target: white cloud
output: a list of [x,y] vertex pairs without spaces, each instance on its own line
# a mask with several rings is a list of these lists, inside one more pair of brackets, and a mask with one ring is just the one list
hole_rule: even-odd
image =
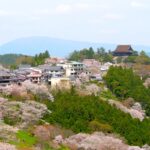
[[102,17],[105,19],[113,20],[117,20],[121,19],[121,15],[112,13],[108,14],[107,14]]
[[143,2],[137,1],[136,2],[135,0],[131,2],[131,6],[135,8],[142,8],[147,6],[144,4],[144,0]]
[[91,10],[92,9],[92,5],[91,7],[88,3],[73,3],[71,4],[61,4],[57,6],[56,7],[54,10],[55,13],[58,14],[67,14],[68,12],[68,14],[72,12],[85,11]]
[[[126,40],[129,34],[131,38],[129,40],[133,38],[135,40],[141,39],[141,34],[143,35],[142,40],[148,41],[150,21],[149,22],[150,4],[150,0],[87,0],[50,0],[16,0],[0,0],[0,17],[1,21],[0,36],[0,42],[7,35],[8,39],[12,34],[10,36],[10,31],[14,32],[16,37],[19,36],[24,36],[24,34],[39,35],[49,35],[58,37],[62,37],[74,39],[78,39],[78,37],[83,37],[79,39],[84,40],[84,37],[87,41],[90,36],[87,36],[88,34],[93,36],[93,40],[97,40],[102,33],[102,40],[107,38],[112,42],[115,40]],[[108,35],[113,35],[118,31],[118,35],[115,39]],[[138,36],[132,36],[135,32]],[[98,32],[99,35],[95,36]]]
[[5,17],[8,16],[11,16],[15,14],[16,13],[4,10],[0,10],[0,16],[4,17],[3,16]]
[[55,9],[55,12],[58,13],[62,14],[63,12],[63,14],[66,13],[70,13],[72,10],[73,9],[71,5],[67,4],[60,4],[62,5],[58,5]]
[[34,11],[34,15],[44,15],[42,16],[46,15],[44,16],[49,15],[53,15],[66,14],[70,14],[72,12],[74,13],[75,12],[89,10],[90,8],[89,4],[85,3],[78,3],[76,4],[60,4],[52,8],[46,9],[47,8],[43,9]]
[[86,3],[78,3],[78,5],[77,3],[75,7],[78,9],[82,10],[86,10],[90,9],[90,5]]
[[32,16],[31,15],[30,20],[36,21],[40,21],[42,19],[40,17],[36,16]]
[[42,15],[50,15],[52,12],[48,9],[39,9],[41,10],[37,10],[33,11],[33,15],[39,15],[37,16]]
[[104,34],[118,34],[120,32],[118,30],[114,29],[102,29],[104,30],[99,30],[99,33]]

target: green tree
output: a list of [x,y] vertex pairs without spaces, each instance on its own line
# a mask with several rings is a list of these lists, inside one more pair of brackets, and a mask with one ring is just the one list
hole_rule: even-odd
[[141,51],[139,56],[137,57],[135,61],[136,63],[145,64],[150,64],[150,59],[148,55],[143,51]]
[[[83,132],[87,132],[89,133],[97,131],[110,132],[116,133],[122,136],[126,139],[129,144],[134,145],[138,145],[140,146],[146,144],[150,144],[150,119],[148,118],[143,120],[142,122],[137,119],[132,119],[132,117],[128,114],[123,112],[115,107],[110,105],[105,101],[101,100],[100,97],[94,96],[83,96],[79,95],[76,93],[72,94],[72,92],[68,91],[64,92],[60,92],[56,93],[54,102],[49,102],[49,100],[47,104],[48,108],[53,112],[50,114],[48,114],[42,118],[48,122],[59,125],[68,129],[70,129],[77,133]],[[120,73],[121,75],[124,74],[124,70],[121,70]],[[129,69],[128,74],[128,75],[132,73],[131,69],[130,71]],[[118,70],[116,74],[118,74],[120,70]]]
[[49,52],[46,50],[45,52],[41,53],[35,55],[34,60],[32,64],[35,66],[39,65],[44,64],[46,58],[49,58],[50,56]]
[[108,71],[108,72],[104,79],[105,79],[106,83],[108,87],[115,95],[121,99],[125,99],[131,97],[135,100],[142,103],[144,107],[149,109],[146,109],[147,114],[150,114],[150,111],[148,105],[150,105],[150,94],[149,89],[145,88],[143,84],[143,82],[138,75],[134,74],[133,70],[132,69],[128,69],[120,67],[111,67]]

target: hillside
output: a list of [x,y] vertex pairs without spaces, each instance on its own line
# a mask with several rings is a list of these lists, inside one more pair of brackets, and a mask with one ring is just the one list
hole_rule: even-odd
[[[60,86],[55,89],[51,89],[48,85],[43,83],[39,84],[35,84],[28,80],[19,85],[15,84],[0,87],[0,146],[1,150],[21,150],[26,149],[37,150],[35,149],[44,150],[80,150],[78,149],[87,150],[89,149],[94,150],[149,150],[150,140],[150,112],[149,105],[150,107],[149,98],[150,98],[149,89],[143,86],[143,81],[130,69],[124,69],[120,67],[111,67],[108,72],[105,78],[104,77],[105,82],[80,82],[76,81],[73,87],[65,90]],[[12,147],[6,149],[2,147]]]
[[[27,55],[34,55],[42,51],[49,50],[51,56],[55,56],[64,57],[68,56],[68,54],[74,50],[79,50],[84,48],[93,47],[94,49],[98,48],[103,47],[108,50],[110,50],[108,49],[114,50],[117,44],[122,44],[120,43],[114,44],[104,43],[86,42],[67,40],[54,38],[46,37],[37,36],[33,37],[29,37],[17,39],[1,45],[0,48],[0,54],[17,53],[17,54],[19,53]],[[133,45],[133,47],[134,49],[139,51],[143,49],[147,52],[150,50],[150,48],[149,46],[139,45]],[[128,42],[127,44],[129,44]]]
[[[27,57],[25,55],[19,54],[3,54],[5,55],[0,55],[0,64],[6,65],[10,65],[15,64],[17,63],[15,62],[23,57]],[[28,57],[30,57],[29,55]]]
[[15,60],[21,56],[22,55],[14,54],[3,54],[5,55],[0,55],[0,63],[2,64],[11,65],[9,64],[13,64],[17,61]]
[[103,46],[109,49],[114,49],[115,47],[115,45],[111,44],[104,44],[88,42],[83,42],[67,40],[60,39],[47,37],[29,37],[25,38],[22,38],[11,41],[5,44],[0,46],[0,51],[2,54],[5,53],[17,53],[35,55],[36,53],[40,53],[42,51],[49,50],[50,54],[53,56],[64,56],[62,57],[68,56],[68,54],[74,50],[79,49],[90,47],[93,46],[91,47],[95,48]]
[[[139,150],[149,150],[147,149],[138,147],[135,149],[130,145],[135,145],[142,146],[146,144],[150,144],[150,136],[149,129],[150,121],[149,119],[145,119],[141,121],[137,119],[133,119],[128,113],[125,113],[114,105],[111,106],[108,102],[103,100],[101,95],[97,96],[92,95],[84,96],[79,95],[75,91],[75,89],[71,89],[71,91],[60,91],[54,94],[53,92],[54,98],[51,94],[48,89],[45,85],[37,85],[33,84],[29,82],[25,82],[20,86],[14,85],[1,88],[1,93],[3,96],[7,94],[7,98],[0,98],[0,112],[2,115],[0,118],[1,123],[0,126],[0,142],[5,142],[13,144],[6,146],[11,146],[15,145],[17,149],[13,148],[13,150],[17,150],[28,149],[34,150],[38,148],[40,150],[76,150],[80,148],[84,150],[91,149],[100,150],[99,146],[100,147],[105,150],[108,149],[119,150],[123,147],[123,150],[132,150],[130,149]],[[0,143],[0,147],[5,145]],[[27,98],[32,99],[33,100],[27,100]]]

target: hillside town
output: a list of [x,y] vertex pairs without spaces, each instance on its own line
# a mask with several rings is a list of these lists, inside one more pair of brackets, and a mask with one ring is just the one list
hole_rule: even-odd
[[[0,150],[81,150],[150,150],[149,136],[150,112],[149,94],[150,80],[149,68],[150,58],[142,50],[139,54],[129,45],[119,45],[111,52],[106,52],[103,47],[96,52],[91,48],[73,52],[69,58],[50,57],[47,51],[35,56],[31,64],[25,63],[21,63],[15,68],[0,66]],[[21,61],[25,62],[27,56],[21,56]],[[147,68],[142,70],[142,68],[148,67]]]
[[150,0],[46,0],[0,0],[0,104],[0,150],[150,150],[150,39],[150,34],[149,30],[150,22]]
[[61,62],[63,61],[58,58],[49,58],[49,59],[45,61],[50,61],[57,60],[57,62],[48,63],[41,65],[37,67],[32,67],[29,65],[21,65],[20,64],[19,69],[13,71],[7,70],[4,69],[0,70],[0,83],[1,85],[14,84],[12,83],[20,84],[22,84],[20,83],[26,80],[29,80],[34,83],[40,84],[42,82],[46,83],[52,86],[53,87],[60,85],[69,87],[71,82],[73,84],[76,79],[80,79],[81,81],[84,77],[88,80],[86,81],[93,80],[102,81],[102,76],[106,73],[110,66],[114,65],[111,63],[100,64],[99,62],[93,59],[87,59],[82,62],[77,62],[73,61],[69,62],[67,60],[63,60],[66,62]]
[[[81,62],[75,61],[71,61],[63,58],[51,57],[53,58],[49,58],[45,59],[45,63],[41,65],[34,67],[30,65],[26,64],[20,64],[18,68],[19,69],[12,70],[6,69],[2,67],[1,66],[0,73],[0,86],[4,86],[12,84],[20,84],[25,81],[28,80],[36,84],[45,83],[49,85],[53,88],[59,87],[69,88],[76,83],[77,79],[78,80],[82,82],[94,81],[98,81],[102,82],[103,78],[103,77],[107,72],[111,65],[112,66],[116,66],[121,65],[116,63],[114,58],[114,62],[101,62],[97,60],[93,59],[85,59]],[[113,53],[114,57],[121,57],[119,56],[126,57],[132,55],[133,50],[131,46],[129,45],[119,45]]]

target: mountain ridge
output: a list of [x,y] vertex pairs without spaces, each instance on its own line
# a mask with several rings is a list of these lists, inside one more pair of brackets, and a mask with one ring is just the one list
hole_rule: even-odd
[[[33,36],[29,37],[26,37],[13,40],[4,44],[0,45],[0,55],[13,53],[17,54],[32,55],[32,56],[36,54],[44,51],[47,50],[50,52],[51,56],[67,57],[71,52],[75,50],[79,50],[85,48],[93,47],[94,49],[98,48],[103,47],[107,50],[114,50],[118,44],[120,45],[120,43],[117,44],[102,43],[98,42],[94,42],[78,41],[61,39],[57,38],[53,38],[44,36]],[[150,53],[150,46],[140,45],[133,45],[131,44],[133,48],[134,49],[138,51],[143,50]]]

